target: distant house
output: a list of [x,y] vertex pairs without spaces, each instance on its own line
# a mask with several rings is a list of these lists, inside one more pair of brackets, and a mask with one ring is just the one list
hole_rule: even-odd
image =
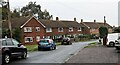
[[104,26],[106,26],[108,29],[109,33],[112,33],[112,25],[111,27],[108,23],[104,22],[96,22],[96,20],[93,21],[95,22],[83,22],[83,19],[81,19],[81,23],[80,23],[84,28],[82,32],[84,34],[88,34],[93,35],[91,34],[98,35],[99,33],[99,27]]
[[69,36],[73,36],[75,37],[77,35],[81,34],[81,30],[82,32],[81,27],[79,24],[76,20],[76,18],[74,18],[74,21],[62,21],[58,19],[60,18],[56,17],[56,20],[39,20],[34,17],[32,17],[24,23],[21,27],[21,32],[22,30],[21,36],[21,40],[23,44],[36,44],[40,39],[47,38],[55,39],[57,38]]

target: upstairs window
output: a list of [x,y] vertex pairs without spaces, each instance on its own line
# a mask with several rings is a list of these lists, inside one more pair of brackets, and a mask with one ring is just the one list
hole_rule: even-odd
[[46,28],[46,32],[52,32],[52,28]]
[[73,27],[69,27],[69,32],[73,32]]
[[35,27],[35,31],[38,32],[40,31],[40,27]]
[[58,28],[58,32],[63,32],[63,28]]
[[32,27],[24,27],[24,32],[32,32]]
[[78,31],[82,31],[82,29],[80,28],[78,28]]

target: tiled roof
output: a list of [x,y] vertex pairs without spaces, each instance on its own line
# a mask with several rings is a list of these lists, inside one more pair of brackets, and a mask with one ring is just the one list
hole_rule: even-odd
[[[29,20],[30,17],[21,17],[17,18],[12,18],[11,20],[11,24],[12,28],[20,28],[21,24],[22,25]],[[2,26],[4,28],[8,28],[8,21],[3,21]]]
[[49,20],[38,20],[46,27],[66,27],[66,25],[61,22],[61,21]]
[[112,28],[112,26],[111,26],[107,23],[103,24],[105,23],[99,22],[83,22],[81,23],[87,27],[94,28],[99,28],[100,26],[104,26],[104,24],[107,28],[108,27]]
[[51,20],[38,20],[41,22],[47,27],[80,27],[79,23],[74,21],[63,21]]
[[79,23],[75,21],[62,21],[62,23],[63,23],[68,27],[79,27],[77,28],[81,27]]

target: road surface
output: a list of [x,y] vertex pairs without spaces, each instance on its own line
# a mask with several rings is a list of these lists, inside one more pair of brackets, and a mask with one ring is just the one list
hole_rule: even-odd
[[81,42],[76,42],[71,45],[63,45],[57,46],[57,49],[56,50],[48,51],[36,51],[28,53],[28,58],[26,59],[17,59],[11,62],[10,64],[15,63],[63,63],[69,59],[71,57],[76,54],[81,50],[89,43],[93,42],[97,42],[99,40],[93,40],[95,41]]

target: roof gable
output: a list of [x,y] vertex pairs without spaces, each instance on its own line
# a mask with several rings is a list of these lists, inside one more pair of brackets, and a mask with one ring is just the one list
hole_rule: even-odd
[[30,22],[30,20],[34,18],[35,20],[45,28],[47,26],[43,25],[38,19],[37,20],[34,16],[32,17],[28,20],[27,19],[27,23],[26,21],[22,26],[19,27],[22,28],[29,22]]

